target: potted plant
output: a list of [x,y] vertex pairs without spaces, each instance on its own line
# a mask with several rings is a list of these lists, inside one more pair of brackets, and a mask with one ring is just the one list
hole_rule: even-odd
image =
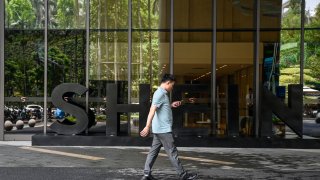
[[276,136],[284,137],[285,135],[285,126],[284,122],[280,120],[277,116],[273,115],[272,119],[273,125],[273,131]]

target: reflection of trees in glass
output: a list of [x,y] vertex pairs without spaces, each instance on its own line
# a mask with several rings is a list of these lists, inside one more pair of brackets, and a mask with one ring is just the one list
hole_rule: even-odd
[[35,20],[36,18],[35,13],[33,9],[32,4],[30,0],[7,0],[6,13],[7,17],[8,16],[6,20],[9,27],[16,28],[33,28],[35,25]]
[[[288,47],[281,50],[280,59],[281,74],[280,79],[281,84],[284,85],[296,83],[299,83],[299,70],[300,42],[300,31],[288,30],[283,30],[281,33],[281,37],[282,47]],[[304,73],[305,85],[320,89],[320,42],[320,30],[306,30],[305,33],[305,66]],[[290,2],[288,11],[283,15],[282,24],[282,28],[300,27],[300,19],[301,15],[300,4],[300,0],[291,0]],[[304,16],[308,17],[306,23],[305,27],[320,27],[320,8],[319,4],[316,9],[316,14],[312,17],[306,11]]]
[[42,32],[36,31],[35,32],[29,31],[6,31],[5,48],[5,87],[6,91],[5,96],[36,96],[40,95],[40,90],[43,89],[43,65],[37,57],[37,50],[39,46],[43,40]]
[[90,2],[90,24],[91,28],[96,29],[119,29],[128,28],[128,1],[126,0],[93,0],[91,1]]
[[[6,17],[5,18],[5,24],[7,28],[23,28],[32,29],[43,28],[44,26],[45,18],[45,14],[44,1],[42,0],[5,0],[6,7],[5,10]],[[51,5],[49,8],[49,12],[53,11],[52,10]],[[49,2],[49,4],[53,4],[51,3]]]
[[[43,95],[43,84],[44,62],[43,31],[17,31],[9,30],[6,32],[5,47],[5,86],[6,92],[5,96],[39,96]],[[84,84],[85,58],[84,31],[75,32],[61,31],[51,31],[49,39],[48,60],[48,91],[50,94],[54,87],[63,82],[72,82]]]
[[[305,50],[306,62],[306,67],[310,69],[311,73],[312,76],[316,78],[316,81],[309,81],[309,83],[315,86],[319,89],[320,89],[320,31],[318,30],[308,30],[305,32],[306,52]],[[309,19],[308,24],[305,26],[310,27],[320,27],[320,2],[315,9],[315,15],[312,17],[307,18]]]
[[127,74],[126,75],[128,44],[127,46],[128,38],[127,40],[128,19],[128,1],[124,0],[109,0],[105,1],[99,0],[91,1],[90,7],[91,23],[90,25],[92,29],[99,29],[96,31],[92,31],[90,39],[91,44],[90,53],[90,79],[97,80],[126,80]]
[[[127,37],[128,23],[128,1],[124,0],[109,0],[105,1],[99,0],[91,1],[90,8],[91,22],[90,26],[92,30],[90,38],[90,80],[107,80],[116,81],[127,80],[128,41]],[[159,0],[134,0],[132,3],[132,24],[134,28],[132,38],[132,83],[133,94],[134,98],[138,92],[138,85],[141,83],[148,83],[157,84],[158,77],[159,63],[158,55],[160,42],[159,39],[159,33],[148,30],[153,27],[159,27]]]
[[160,24],[159,7],[159,0],[136,0],[138,1],[133,1],[132,10],[133,28],[139,30],[134,31],[132,41],[133,41],[132,60],[133,64],[132,89],[132,97],[138,98],[139,84],[143,83],[147,83],[153,85],[158,85],[159,63],[159,51],[160,39],[159,32],[143,31],[146,29],[153,29],[154,27],[159,28]]
[[[91,29],[99,28],[99,31],[91,30],[91,43],[90,64],[91,75],[99,75],[92,79],[111,80],[126,80],[127,76],[128,35],[126,31],[128,30],[128,0],[93,0],[91,3]],[[8,29],[6,39],[6,87],[8,96],[18,96],[22,95],[31,96],[36,96],[42,94],[43,90],[43,64],[44,60],[43,39],[43,31],[23,31],[18,32]],[[159,61],[158,57],[160,41],[159,40],[159,32],[150,31],[147,29],[159,27],[159,0],[140,0],[138,1],[133,1],[133,16],[137,19],[133,21],[138,29],[144,29],[143,31],[139,30],[134,30],[133,43],[133,88],[137,93],[138,84],[143,83],[147,83],[158,84],[159,66]],[[48,87],[49,91],[61,82],[76,82],[83,83],[84,79],[85,61],[85,48],[84,31],[59,31],[49,30],[48,65]],[[42,0],[6,0],[6,23],[8,28],[39,28],[43,27],[44,17],[44,5]],[[49,24],[50,28],[75,28],[84,27],[84,0],[49,0]]]
[[32,3],[35,11],[36,17],[36,23],[35,21],[36,25],[35,28],[43,28],[44,26],[45,18],[45,14],[44,1],[42,0],[32,0]]
[[48,92],[50,93],[53,88],[61,83],[66,82],[85,84],[85,35],[85,31],[75,30],[76,31],[64,30],[65,31],[58,30],[50,31],[50,34],[48,44],[49,49],[48,52]]
[[[44,52],[43,37],[43,31],[33,30],[28,29],[41,28],[43,25],[45,16],[43,0],[6,0],[6,27],[7,27],[5,43],[5,82],[6,96],[39,96],[43,95]],[[85,58],[85,48],[84,31],[49,31],[48,64],[48,92],[50,93],[54,87],[63,82],[74,82],[84,84]],[[85,20],[80,18],[85,15],[83,0],[71,0],[67,1],[61,0],[53,0],[49,2],[49,14],[51,15],[49,23],[50,27],[67,28],[78,28],[84,24]],[[10,28],[19,29],[27,29],[22,31],[13,30]]]
[[[280,64],[281,62],[281,67],[288,67],[296,65],[299,65],[299,51],[300,35],[300,31],[287,30],[283,30],[282,32],[281,30],[281,43],[285,46],[291,46],[291,48],[286,48],[286,50],[281,51],[281,59]],[[290,0],[289,3],[289,7],[287,11],[283,14],[282,23],[282,28],[290,28],[294,27],[299,28],[301,25],[300,21],[301,17],[300,2],[300,0]]]
[[85,23],[84,18],[85,18],[84,1],[82,0],[58,0],[56,8],[58,8],[52,12],[57,12],[51,15],[54,17],[51,19],[55,24],[58,28],[64,28],[62,29],[69,28],[84,28]]

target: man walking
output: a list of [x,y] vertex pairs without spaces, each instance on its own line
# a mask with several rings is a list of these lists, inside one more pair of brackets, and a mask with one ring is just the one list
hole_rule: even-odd
[[248,110],[248,116],[253,116],[253,104],[254,106],[253,93],[252,88],[249,88],[248,94],[246,96],[246,102]]
[[152,103],[148,116],[146,127],[140,132],[141,137],[146,137],[150,132],[150,128],[152,124],[153,140],[152,145],[147,157],[145,164],[143,180],[151,180],[155,179],[151,174],[151,170],[154,163],[162,146],[163,146],[173,166],[175,167],[180,179],[185,180],[189,180],[196,179],[197,174],[189,173],[185,171],[178,157],[178,152],[176,147],[174,143],[172,132],[172,123],[173,121],[171,108],[175,108],[181,106],[181,101],[176,101],[170,104],[168,93],[171,92],[175,83],[175,79],[173,75],[169,74],[165,74],[161,80],[161,84],[155,92],[153,96]]

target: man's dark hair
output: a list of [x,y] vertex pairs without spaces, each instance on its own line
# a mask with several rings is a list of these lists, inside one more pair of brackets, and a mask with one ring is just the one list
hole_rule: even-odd
[[161,80],[161,83],[164,83],[168,81],[175,82],[176,81],[175,77],[171,74],[164,74]]

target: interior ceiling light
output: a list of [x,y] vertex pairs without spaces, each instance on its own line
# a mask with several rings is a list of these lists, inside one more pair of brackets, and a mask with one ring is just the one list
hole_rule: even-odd
[[220,67],[218,68],[221,69],[227,67],[227,65],[224,65]]
[[197,80],[209,75],[210,74],[212,73],[210,72],[208,72],[194,79],[195,80]]

